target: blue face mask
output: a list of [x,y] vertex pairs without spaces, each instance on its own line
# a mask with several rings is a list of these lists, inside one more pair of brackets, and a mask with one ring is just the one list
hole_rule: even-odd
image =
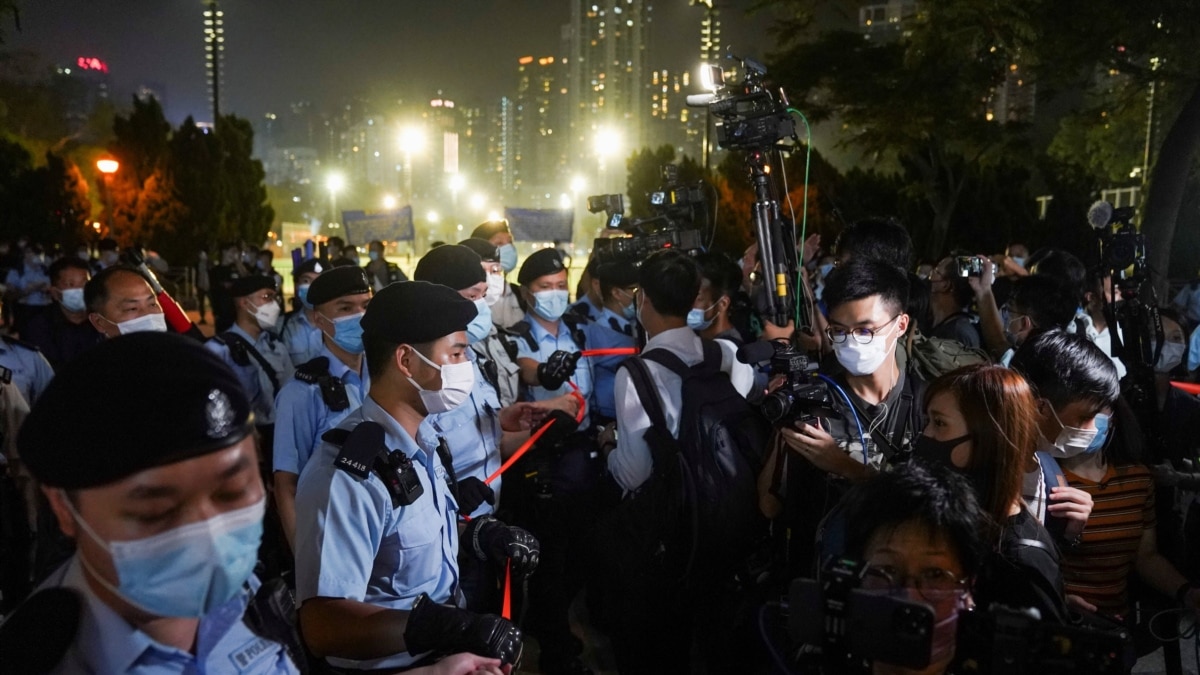
[[79,559],[98,583],[132,605],[154,615],[168,617],[202,617],[235,597],[253,572],[262,535],[265,498],[254,505],[142,539],[126,541],[103,541],[83,519],[64,494],[64,501],[80,528],[110,555],[118,580],[116,587],[108,581],[81,555]]
[[502,268],[506,273],[510,272],[516,268],[518,255],[515,246],[510,243],[498,247],[499,260]]
[[716,317],[706,320],[705,315],[715,307],[715,304],[706,309],[694,308],[690,310],[687,316],[687,324],[690,329],[697,332],[705,330],[711,326]]
[[361,321],[364,313],[357,314],[333,319],[325,318],[330,320],[334,325],[335,331],[331,338],[340,348],[352,354],[360,354],[364,351],[363,338],[363,331]]
[[834,266],[833,263],[826,263],[818,267],[819,274],[823,278],[829,275],[832,270]]
[[1022,257],[1014,257],[1013,260],[1017,265],[1023,268],[1025,265],[1026,258]]
[[568,308],[568,292],[564,290],[548,290],[534,293],[535,303],[534,312],[544,319],[551,321],[558,321]]
[[1101,413],[1096,415],[1094,419],[1094,425],[1097,433],[1083,454],[1093,454],[1102,450],[1106,442],[1109,433],[1110,415]]
[[636,317],[636,302],[631,302],[622,308],[622,313],[623,317],[627,320],[634,320]]
[[296,287],[296,294],[305,308],[311,309],[314,307],[307,302],[307,294],[311,284],[304,284]]
[[380,254],[376,251],[369,251],[368,256],[371,261],[376,261],[380,258]]
[[473,301],[477,309],[477,315],[468,325],[466,330],[469,338],[469,343],[475,343],[483,340],[489,336],[492,329],[492,316],[490,308],[484,299]]

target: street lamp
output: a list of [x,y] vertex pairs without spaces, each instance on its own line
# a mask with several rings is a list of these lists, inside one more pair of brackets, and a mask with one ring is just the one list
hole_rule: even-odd
[[419,127],[407,127],[401,130],[399,138],[399,146],[404,158],[405,186],[405,197],[411,205],[414,201],[413,192],[413,179],[412,154],[421,152],[424,148],[426,140],[424,133]]
[[383,198],[383,205],[384,209],[389,211],[393,210],[397,208],[398,202],[396,197],[391,195],[385,195]]
[[333,172],[328,175],[326,181],[326,186],[330,194],[331,212],[331,223],[338,222],[336,201],[337,193],[343,190],[345,186],[345,176],[339,172]]
[[109,232],[112,232],[114,221],[112,210],[112,205],[110,200],[111,182],[111,178],[119,169],[119,161],[109,158],[105,158],[97,161],[96,165],[102,176],[102,180],[104,195],[104,206],[108,216],[108,224]]
[[477,212],[481,212],[485,209],[487,202],[487,197],[482,193],[475,193],[470,197],[469,204],[472,210]]
[[596,132],[594,140],[594,148],[599,164],[598,169],[601,181],[601,189],[608,189],[607,160],[620,154],[621,150],[621,137],[618,131],[610,127],[599,127]]
[[570,190],[577,196],[586,189],[586,182],[583,176],[577,175],[570,180]]
[[448,183],[448,187],[451,193],[453,214],[453,220],[456,222],[460,220],[460,216],[458,206],[458,195],[466,187],[466,181],[464,176],[459,173],[454,173],[449,178]]

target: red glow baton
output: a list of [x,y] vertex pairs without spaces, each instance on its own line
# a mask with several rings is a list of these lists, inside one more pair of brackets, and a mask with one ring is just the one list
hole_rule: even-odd
[[490,484],[512,465],[522,457],[550,427],[557,421],[551,418],[548,422],[531,435],[529,439],[519,447],[509,459],[498,469],[485,480],[485,484]]
[[577,401],[579,405],[579,409],[575,418],[577,423],[582,423],[585,414],[586,406],[586,402],[580,391],[579,387],[574,382],[568,381],[568,383],[571,387],[572,391],[570,393]]
[[511,558],[508,558],[506,563],[505,578],[501,616],[507,620],[511,620],[511,601],[512,591],[511,568]]
[[1188,383],[1184,382],[1172,381],[1169,383],[1174,387],[1186,393],[1194,395],[1200,395],[1200,384]]
[[638,354],[639,350],[635,347],[627,347],[623,348],[606,348],[586,350],[580,352],[582,357],[618,356],[630,356]]

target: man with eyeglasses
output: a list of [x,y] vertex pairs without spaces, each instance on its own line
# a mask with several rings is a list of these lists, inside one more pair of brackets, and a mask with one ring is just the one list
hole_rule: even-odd
[[1048,276],[1034,275],[1015,280],[1008,300],[1000,310],[1006,344],[1009,350],[999,357],[1001,363],[1007,365],[1016,349],[1035,336],[1048,330],[1065,327],[1075,314],[1076,303],[1057,281]]

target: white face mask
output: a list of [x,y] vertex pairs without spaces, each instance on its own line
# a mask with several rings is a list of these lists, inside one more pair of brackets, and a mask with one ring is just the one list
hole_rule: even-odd
[[843,343],[833,345],[836,358],[851,376],[864,376],[871,375],[879,369],[891,353],[891,349],[895,342],[889,343],[887,338],[897,329],[893,326],[887,333],[876,333],[872,341],[866,344],[860,344],[853,337],[848,335]]
[[148,314],[136,318],[114,324],[122,335],[140,332],[167,332],[167,326],[164,314],[160,312],[156,313]]
[[1047,403],[1055,419],[1059,423],[1061,430],[1052,444],[1042,448],[1055,458],[1070,458],[1084,453],[1089,449],[1098,432],[1096,428],[1088,429],[1067,426],[1062,423],[1052,405]]
[[468,399],[474,386],[474,366],[469,360],[454,364],[438,365],[413,348],[413,352],[423,361],[441,372],[442,388],[438,390],[426,390],[410,377],[406,379],[417,388],[421,399],[427,409],[428,414],[444,413],[457,408]]
[[254,312],[254,316],[261,329],[270,329],[274,327],[280,315],[281,310],[278,304],[273,301],[268,301],[262,305],[258,306]]
[[1155,365],[1155,371],[1159,373],[1168,373],[1173,370],[1181,364],[1186,348],[1186,344],[1175,342],[1167,342],[1163,344],[1161,353],[1158,360]]
[[487,289],[485,299],[487,305],[493,306],[500,300],[503,295],[506,283],[503,275],[497,274],[487,274]]

